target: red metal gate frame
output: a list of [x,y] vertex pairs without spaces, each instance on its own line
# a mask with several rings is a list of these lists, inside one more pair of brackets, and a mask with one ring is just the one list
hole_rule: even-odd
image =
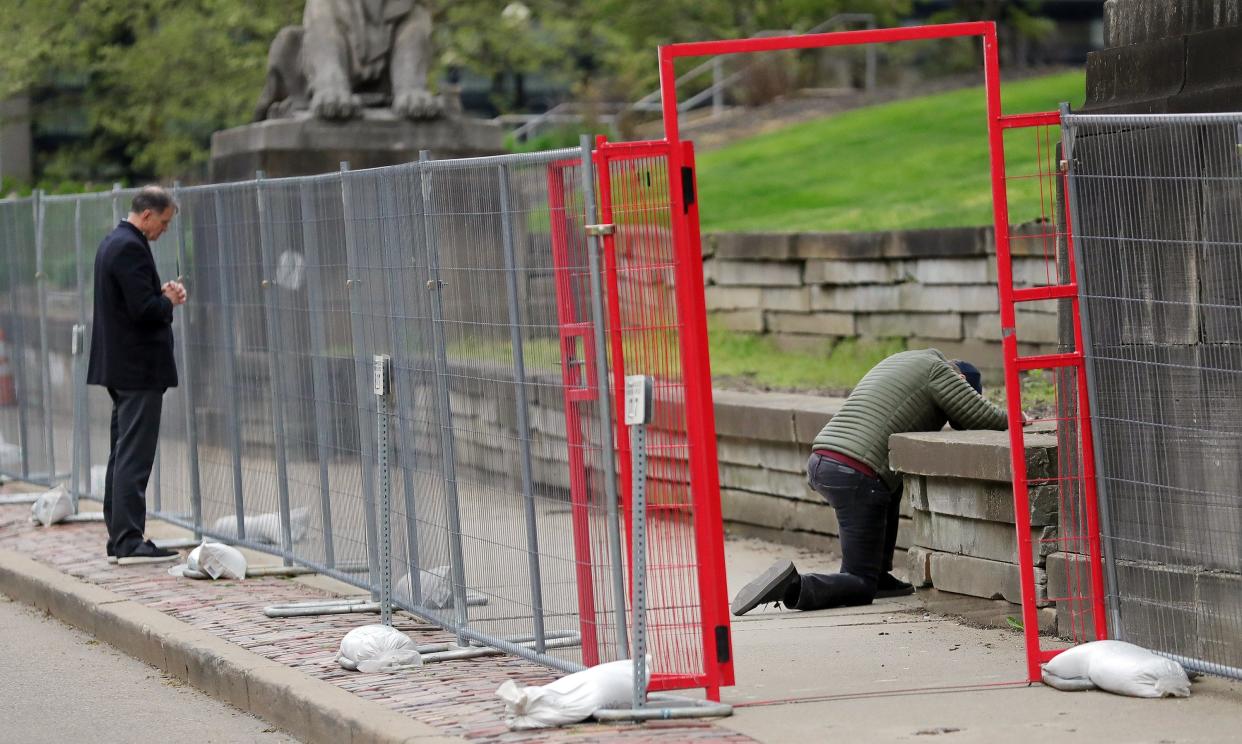
[[[993,22],[973,22],[928,26],[674,44],[659,48],[659,58],[665,142],[669,143],[669,174],[679,173],[687,161],[680,140],[675,62],[678,58],[969,37],[981,37],[983,45],[990,167],[997,255],[1003,350],[1009,421],[1022,419],[1019,371],[1075,367],[1078,378],[1080,443],[1084,456],[1084,491],[1089,537],[1088,543],[1093,611],[1097,638],[1107,638],[1091,427],[1085,379],[1077,289],[1072,263],[1069,284],[1021,289],[1013,288],[1005,166],[1004,130],[1060,123],[1057,112],[1006,116],[1002,113],[996,28]],[[1041,649],[1038,632],[1034,570],[1029,525],[1030,515],[1023,426],[1011,426],[1009,431],[1023,611],[1029,680],[1040,680],[1040,664],[1052,658],[1058,651]],[[1050,299],[1071,299],[1076,351],[1065,354],[1019,357],[1015,304]],[[713,432],[709,385],[706,402],[698,405],[691,435],[697,437]],[[709,374],[705,332],[698,337],[695,374]],[[693,237],[685,224],[679,224],[678,246],[697,246],[697,219]],[[679,188],[672,192],[675,211],[682,211]],[[717,492],[715,472],[706,475]],[[714,434],[706,438],[714,456]],[[702,307],[703,293],[696,290],[697,301]]]

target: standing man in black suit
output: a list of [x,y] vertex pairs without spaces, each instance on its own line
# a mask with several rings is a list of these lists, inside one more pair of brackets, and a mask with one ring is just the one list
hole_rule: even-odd
[[150,245],[165,232],[177,209],[169,192],[160,186],[145,186],[134,196],[128,216],[100,243],[95,260],[93,325],[87,383],[106,387],[113,403],[109,455],[105,483],[104,516],[108,531],[107,560],[125,565],[176,560],[179,554],[159,548],[145,538],[146,503],[144,499],[157,447],[163,396],[167,388],[178,385],[171,328],[174,307],[186,302],[186,291],[178,281],[160,282]]

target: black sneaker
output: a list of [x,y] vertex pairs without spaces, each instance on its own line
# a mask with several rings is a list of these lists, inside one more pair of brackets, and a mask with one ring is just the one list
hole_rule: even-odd
[[899,580],[890,573],[885,573],[879,579],[877,583],[877,591],[875,595],[877,599],[898,597],[914,594],[915,590],[914,586],[910,583]]
[[784,601],[787,591],[801,581],[793,562],[786,560],[782,560],[775,563],[741,589],[734,598],[731,607],[732,613],[737,616],[743,615],[758,605]]
[[119,565],[134,565],[176,561],[179,557],[179,552],[166,550],[156,547],[151,541],[146,541],[128,556],[119,557],[117,561]]

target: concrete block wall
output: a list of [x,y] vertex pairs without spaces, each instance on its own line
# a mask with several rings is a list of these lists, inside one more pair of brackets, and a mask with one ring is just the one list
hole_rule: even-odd
[[[935,346],[953,357],[967,358],[993,373],[1001,369],[999,308],[993,234],[990,228],[949,228],[876,233],[712,234],[703,241],[706,306],[713,324],[729,330],[768,335],[784,348],[804,349],[847,338],[904,338],[910,347]],[[1053,303],[1040,307],[1025,306],[1019,321],[1019,337],[1023,342],[1023,353],[1054,352],[1057,340],[1057,313]],[[1042,253],[1041,240],[1013,240],[1015,286],[1047,285],[1056,273]],[[1035,235],[1041,226],[1033,225],[1022,229]]]

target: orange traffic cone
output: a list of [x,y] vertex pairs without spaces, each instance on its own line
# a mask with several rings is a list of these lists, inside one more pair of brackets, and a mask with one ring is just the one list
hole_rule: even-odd
[[6,338],[3,329],[0,327],[0,406],[11,406],[16,405],[17,401],[15,386],[9,363]]

